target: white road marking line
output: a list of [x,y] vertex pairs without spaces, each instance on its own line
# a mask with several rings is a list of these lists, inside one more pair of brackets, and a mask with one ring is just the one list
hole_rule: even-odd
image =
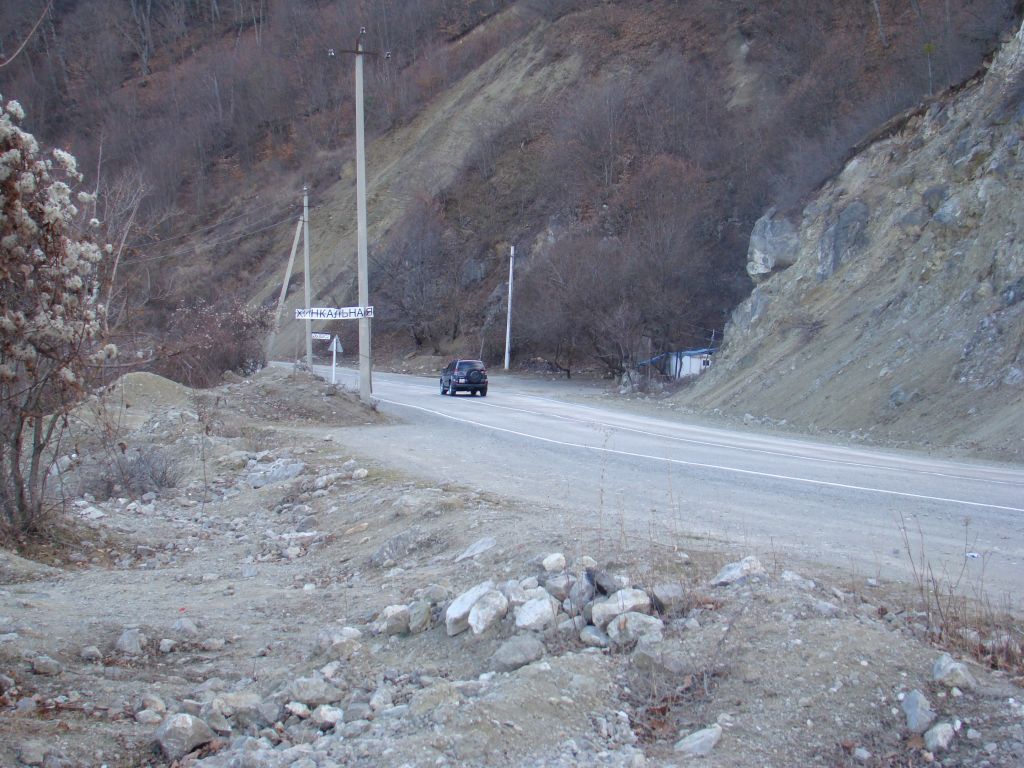
[[[843,459],[833,459],[764,448],[758,448],[700,439],[675,436],[628,426],[560,414],[543,412],[492,403],[480,403],[489,407],[509,410],[545,418],[554,418],[584,424],[591,424],[631,433],[699,446],[733,450],[757,454],[846,466],[945,478],[1006,485],[1022,485],[1020,481],[998,479],[907,467],[888,466],[880,463],[869,463]],[[542,400],[548,399],[529,395],[525,396]],[[579,405],[578,407],[596,410],[589,406]],[[829,449],[833,446],[824,446]]]
[[860,491],[920,500],[963,505],[973,507],[1015,512],[1024,512],[1024,508],[1020,508],[959,499],[940,497],[820,480],[790,476],[712,464],[663,457],[558,440],[491,425],[465,418],[455,416],[426,407],[404,403],[383,398],[377,398],[382,402],[401,407],[409,408],[436,415],[450,420],[516,436],[561,446],[679,465],[720,471],[765,478],[849,490]]

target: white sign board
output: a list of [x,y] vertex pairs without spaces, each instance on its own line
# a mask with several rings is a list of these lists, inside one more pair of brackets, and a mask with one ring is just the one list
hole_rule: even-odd
[[328,333],[316,332],[311,332],[311,338],[315,340],[330,340],[332,335]]
[[371,318],[375,315],[373,306],[363,307],[362,306],[337,308],[317,307],[307,309],[295,309],[295,320],[330,320]]
[[334,336],[329,348],[331,352],[343,353],[343,348],[338,337]]

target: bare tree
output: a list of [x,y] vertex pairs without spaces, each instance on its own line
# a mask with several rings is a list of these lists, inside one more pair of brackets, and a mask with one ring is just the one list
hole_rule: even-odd
[[879,34],[883,47],[888,47],[888,42],[880,8],[879,5],[879,0],[871,0],[872,5],[875,16]]
[[153,51],[153,37],[151,20],[152,14],[152,0],[129,0],[130,19],[122,19],[120,26],[122,33],[129,42],[138,57],[143,75],[150,75],[150,61]]
[[436,349],[438,342],[461,323],[458,291],[460,283],[459,268],[445,248],[443,214],[436,200],[424,193],[416,196],[408,208],[400,226],[390,234],[374,267],[377,283],[375,294],[381,296],[382,316],[393,318],[389,324],[409,334],[417,346],[430,345]]

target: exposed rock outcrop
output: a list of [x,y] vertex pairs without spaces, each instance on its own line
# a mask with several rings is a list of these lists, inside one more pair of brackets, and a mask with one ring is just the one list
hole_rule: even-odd
[[[872,441],[953,448],[1012,458],[1024,456],[1024,406],[1024,239],[1020,236],[1024,215],[1024,29],[1002,48],[986,74],[958,91],[949,92],[888,127],[884,135],[851,160],[797,215],[768,212],[756,225],[750,241],[748,271],[760,284],[735,311],[726,331],[724,348],[713,368],[694,389],[681,395],[689,402],[728,413],[762,415],[805,428],[841,432]],[[789,219],[800,221],[791,232]]]

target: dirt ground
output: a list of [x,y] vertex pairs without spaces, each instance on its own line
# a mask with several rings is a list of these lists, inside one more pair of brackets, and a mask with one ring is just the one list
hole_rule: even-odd
[[[1021,643],[1012,623],[997,632],[957,624],[963,642],[953,649],[975,678],[955,686],[934,679],[933,668],[944,648],[928,640],[937,618],[882,583],[697,538],[655,542],[601,525],[583,510],[528,507],[460,485],[426,486],[359,453],[358,433],[386,418],[301,370],[272,369],[198,393],[149,375],[133,375],[78,412],[61,481],[71,500],[62,542],[25,558],[0,550],[0,764],[58,766],[430,765],[663,766],[686,764],[681,739],[702,728],[721,736],[700,763],[713,766],[877,765],[1015,766],[1024,763],[1024,691],[1015,672],[991,668],[1002,647]],[[531,588],[588,569],[592,579],[674,596],[648,609],[662,621],[657,633],[604,648],[587,646],[578,630],[555,624],[535,632],[517,629],[511,613],[482,632],[448,635],[445,618],[453,599],[486,580]],[[183,711],[205,720],[215,732],[190,755],[169,757],[153,739],[166,720]],[[527,636],[540,641],[541,657],[506,672],[498,654],[508,640]],[[911,732],[902,704],[915,689],[925,695],[936,717],[925,734]],[[427,629],[393,631],[386,607],[429,604]],[[751,554],[764,567],[726,586],[713,586],[720,568]],[[299,692],[309,679],[331,690],[322,696]],[[550,571],[552,553],[564,554],[565,568]]]

